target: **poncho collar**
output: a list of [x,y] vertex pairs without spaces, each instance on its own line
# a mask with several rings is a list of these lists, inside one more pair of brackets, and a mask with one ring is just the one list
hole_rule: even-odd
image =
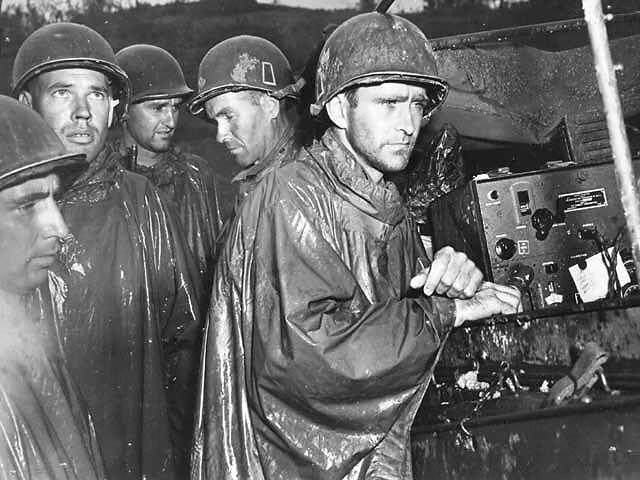
[[90,164],[88,168],[73,184],[64,194],[61,200],[61,204],[70,203],[83,202],[94,203],[102,200],[106,197],[121,175],[123,170],[119,162],[120,155],[117,151],[113,151],[110,147],[106,146]]
[[325,170],[332,173],[337,182],[337,193],[362,211],[387,224],[395,225],[405,217],[406,211],[397,187],[393,183],[384,180],[378,183],[372,181],[350,151],[340,141],[332,129],[328,129],[324,134],[319,142],[315,142],[311,149],[311,154]]
[[286,158],[285,154],[293,143],[293,138],[296,132],[295,126],[290,125],[285,131],[278,141],[265,157],[264,159],[239,172],[232,180],[233,183],[241,183],[249,181],[258,180],[263,177],[266,172],[271,170],[271,167],[277,166],[282,160]]
[[[161,158],[158,162],[151,166],[146,166],[138,164],[135,165],[134,172],[143,175],[152,181],[153,184],[159,187],[171,184],[175,176],[184,172],[187,168],[180,162],[180,152],[177,147],[171,146],[169,150],[162,154]],[[125,146],[119,140],[112,144],[112,150],[119,152],[121,159],[121,165],[126,169],[125,160],[130,154]]]

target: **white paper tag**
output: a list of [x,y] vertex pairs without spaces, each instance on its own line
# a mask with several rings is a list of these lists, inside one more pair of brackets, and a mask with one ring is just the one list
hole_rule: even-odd
[[552,293],[546,297],[544,299],[547,305],[551,305],[555,304],[562,303],[563,299],[563,295],[554,292]]
[[[569,271],[579,294],[583,302],[589,302],[605,298],[607,294],[609,274],[603,260],[602,255],[598,253],[586,259],[586,268],[582,269],[577,265],[569,266]],[[616,263],[616,271],[621,288],[630,282],[630,277],[623,263],[620,255],[618,253]],[[607,249],[611,256],[613,247]]]

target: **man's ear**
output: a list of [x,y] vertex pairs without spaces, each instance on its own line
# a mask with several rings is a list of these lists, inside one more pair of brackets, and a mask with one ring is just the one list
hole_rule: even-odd
[[349,106],[347,99],[343,93],[340,93],[329,100],[325,107],[328,115],[333,124],[340,129],[346,129],[348,123],[347,118],[347,114]]
[[18,97],[18,101],[23,104],[31,108],[33,108],[33,98],[30,92],[26,90],[22,90],[19,94]]
[[260,96],[260,103],[267,114],[268,117],[271,121],[277,118],[280,112],[280,101],[274,97],[265,94]]

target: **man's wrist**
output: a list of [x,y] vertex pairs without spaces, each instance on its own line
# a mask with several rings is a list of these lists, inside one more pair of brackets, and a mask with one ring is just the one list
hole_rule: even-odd
[[454,324],[454,328],[460,327],[460,326],[464,324],[466,320],[464,318],[461,314],[461,310],[463,310],[461,303],[464,300],[458,299],[454,299],[455,311]]
[[447,330],[453,327],[456,317],[456,305],[453,299],[452,299],[435,295],[428,297],[422,297],[431,305],[431,309],[435,315],[431,317],[431,323],[437,331],[439,335],[443,335]]

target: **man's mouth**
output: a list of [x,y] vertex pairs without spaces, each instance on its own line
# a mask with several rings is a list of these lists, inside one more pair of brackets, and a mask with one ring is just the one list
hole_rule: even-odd
[[73,131],[66,134],[65,136],[70,142],[83,145],[87,144],[91,144],[94,140],[95,137],[93,131],[84,130],[79,131]]
[[406,150],[411,148],[411,143],[399,142],[395,143],[392,143],[388,144],[392,149],[399,150]]
[[232,154],[237,154],[241,151],[241,147],[239,145],[235,144],[229,144],[225,143],[225,148]]
[[36,264],[43,267],[50,267],[55,262],[57,258],[57,254],[45,254],[31,257],[30,262],[32,264]]

